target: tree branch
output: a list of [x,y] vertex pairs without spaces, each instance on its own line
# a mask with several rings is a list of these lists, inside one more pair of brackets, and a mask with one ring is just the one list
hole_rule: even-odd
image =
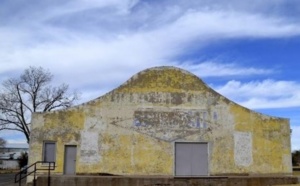
[[29,117],[31,117],[32,112],[43,112],[52,110],[60,108],[70,107],[74,101],[79,98],[75,94],[70,96],[66,95],[68,90],[68,86],[64,84],[60,86],[51,88],[50,83],[53,76],[49,71],[44,69],[40,67],[30,67],[23,72],[19,78],[11,78],[3,82],[3,86],[0,90],[0,130],[16,130],[22,132],[26,137],[29,143],[29,139],[30,131],[29,126],[31,121]]

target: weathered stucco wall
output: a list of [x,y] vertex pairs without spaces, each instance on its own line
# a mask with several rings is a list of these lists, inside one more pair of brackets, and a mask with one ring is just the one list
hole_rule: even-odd
[[55,171],[59,173],[63,172],[64,150],[64,145],[77,145],[77,152],[76,173],[101,173],[148,175],[173,175],[174,169],[174,141],[181,141],[197,142],[202,141],[209,143],[209,175],[225,174],[260,173],[291,173],[290,140],[290,130],[289,121],[285,119],[266,116],[242,107],[230,101],[211,89],[193,74],[180,69],[169,67],[159,67],[150,69],[140,72],[120,87],[105,95],[88,103],[65,110],[61,110],[47,113],[34,113],[32,120],[32,128],[30,146],[30,163],[41,160],[42,156],[43,141],[48,140],[56,141],[56,159],[57,167]]

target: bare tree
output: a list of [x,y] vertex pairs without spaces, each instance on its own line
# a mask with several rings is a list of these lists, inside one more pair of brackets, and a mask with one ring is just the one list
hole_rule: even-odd
[[13,130],[21,132],[26,136],[27,142],[29,142],[30,130],[31,114],[34,112],[45,112],[60,108],[66,108],[72,106],[75,100],[78,100],[78,94],[75,92],[68,94],[68,85],[64,84],[53,88],[50,84],[52,80],[53,76],[49,71],[44,69],[41,67],[30,67],[27,69],[25,69],[24,73],[18,78],[11,78],[3,82],[3,86],[0,92],[0,130]]
[[6,143],[6,140],[0,137],[0,147],[5,147]]

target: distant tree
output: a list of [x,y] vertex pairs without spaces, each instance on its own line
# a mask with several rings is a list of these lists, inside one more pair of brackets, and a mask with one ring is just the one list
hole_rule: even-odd
[[3,82],[3,86],[0,90],[0,130],[13,130],[21,132],[25,135],[28,143],[29,143],[31,115],[34,112],[45,112],[61,108],[66,108],[72,106],[75,100],[78,100],[78,94],[74,92],[70,94],[68,92],[68,85],[64,84],[53,88],[50,84],[52,80],[53,76],[49,71],[44,69],[41,67],[30,67],[21,74],[19,78],[10,78]]
[[300,150],[296,150],[292,152],[292,162],[293,166],[299,166],[300,164]]
[[6,140],[0,137],[0,147],[5,147],[6,143]]

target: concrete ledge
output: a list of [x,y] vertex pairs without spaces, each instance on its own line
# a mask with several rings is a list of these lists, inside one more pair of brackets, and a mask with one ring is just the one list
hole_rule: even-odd
[[[270,186],[277,185],[298,184],[298,178],[293,176],[271,177],[212,177],[206,177],[178,178],[163,176],[52,176],[50,180],[51,182],[51,186],[201,186],[241,186]],[[37,180],[37,186],[48,186],[48,176],[39,176]]]

